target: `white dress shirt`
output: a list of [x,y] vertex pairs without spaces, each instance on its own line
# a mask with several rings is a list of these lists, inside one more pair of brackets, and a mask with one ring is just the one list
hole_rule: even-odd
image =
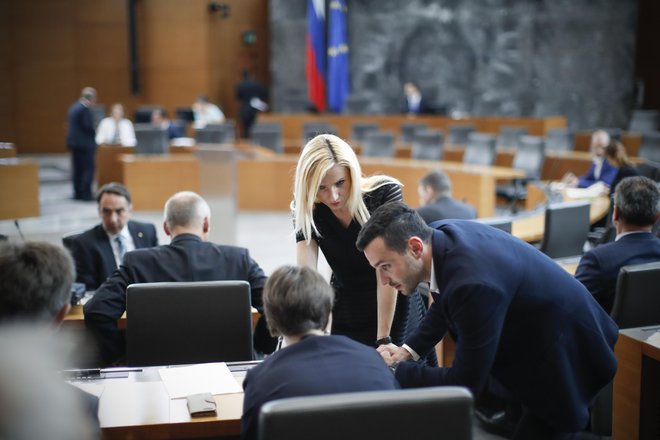
[[122,236],[124,248],[124,254],[130,251],[135,250],[136,247],[132,237],[129,232],[127,224],[118,234],[111,234],[106,231],[106,233],[110,241],[110,242],[117,267],[119,267],[121,263],[121,255],[119,245],[116,240],[116,237],[120,235]]
[[[96,132],[96,141],[97,145],[106,144],[119,144],[123,146],[134,146],[137,144],[133,126],[131,121],[125,118],[118,121],[111,117],[106,117],[100,122]],[[115,142],[115,137],[118,130],[118,142]]]

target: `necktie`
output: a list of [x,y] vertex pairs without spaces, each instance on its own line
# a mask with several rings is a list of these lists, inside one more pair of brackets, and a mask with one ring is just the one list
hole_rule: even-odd
[[115,129],[112,140],[111,144],[116,145],[120,143],[120,139],[119,122],[117,121],[115,121]]
[[126,252],[126,246],[125,248],[124,238],[120,235],[118,235],[115,239],[118,248],[119,260],[122,261],[124,256]]

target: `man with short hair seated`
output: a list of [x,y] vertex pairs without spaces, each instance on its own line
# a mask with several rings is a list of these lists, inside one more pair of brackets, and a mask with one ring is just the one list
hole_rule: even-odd
[[[259,310],[261,306],[261,292],[266,280],[264,272],[250,256],[246,248],[215,244],[207,241],[210,228],[210,208],[204,199],[194,192],[184,191],[175,194],[166,202],[163,227],[166,234],[172,238],[171,244],[145,249],[139,249],[125,255],[122,265],[96,292],[84,306],[85,322],[87,326],[94,334],[99,342],[104,363],[109,364],[123,362],[125,355],[125,345],[124,336],[118,328],[117,323],[126,309],[126,290],[129,285],[135,283],[235,280],[243,280],[250,282],[252,305]],[[257,337],[255,341],[255,348],[259,349],[262,345]]]
[[94,227],[78,235],[63,238],[64,245],[70,250],[75,262],[77,275],[76,281],[85,284],[86,290],[95,290],[118,268],[125,253],[140,248],[152,247],[158,245],[156,230],[153,224],[130,220],[132,213],[131,195],[125,186],[114,181],[101,187],[97,193],[98,211],[102,222]]
[[617,233],[615,241],[594,248],[583,255],[576,270],[575,277],[584,284],[607,313],[611,312],[613,305],[619,271],[622,266],[660,261],[660,239],[652,234],[652,228],[660,217],[660,191],[656,183],[646,177],[636,176],[623,179],[616,187],[614,196],[613,221]]
[[273,273],[266,284],[263,296],[265,314],[273,335],[283,336],[286,347],[276,352],[259,365],[249,370],[243,384],[245,392],[241,430],[243,439],[258,439],[258,418],[261,407],[267,402],[281,398],[350,392],[398,389],[399,385],[374,349],[343,336],[328,335],[327,331],[330,327],[334,290],[317,271],[307,267],[282,266]]
[[449,219],[474,219],[477,217],[475,208],[468,204],[455,200],[452,196],[452,189],[451,182],[447,174],[440,170],[433,170],[422,177],[419,182],[418,187],[418,191],[420,206],[417,211],[427,224],[440,220]]

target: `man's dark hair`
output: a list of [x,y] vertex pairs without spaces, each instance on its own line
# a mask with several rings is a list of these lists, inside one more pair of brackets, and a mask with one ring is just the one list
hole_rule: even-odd
[[12,243],[0,243],[0,320],[17,319],[35,319],[51,320],[56,317],[58,312],[70,301],[72,284],[75,277],[75,268],[70,254],[62,247],[44,242],[29,242],[20,244]]
[[402,255],[406,251],[409,238],[413,236],[419,237],[423,242],[428,243],[430,242],[432,231],[417,212],[401,202],[391,202],[383,205],[374,211],[370,218],[363,226],[358,236],[356,244],[358,250],[363,251],[372,241],[378,237],[382,237],[387,247]]
[[313,330],[324,330],[328,323],[334,299],[334,291],[325,279],[316,271],[307,267],[287,266],[279,268],[270,276],[264,288],[263,296],[264,311],[272,336],[300,336],[308,333]]
[[614,202],[619,212],[620,217],[626,224],[638,226],[649,226],[654,224],[660,208],[660,191],[657,184],[652,180],[646,177],[640,176],[633,176],[621,180],[615,189]]
[[451,195],[451,182],[449,178],[445,172],[441,170],[433,170],[428,173],[421,178],[419,183],[423,187],[430,187],[436,196],[437,197],[443,196],[447,196]]
[[111,182],[104,185],[98,190],[96,199],[99,204],[103,195],[107,193],[122,196],[126,199],[129,204],[131,204],[131,198],[130,193],[127,188],[123,185],[119,183],[115,182]]

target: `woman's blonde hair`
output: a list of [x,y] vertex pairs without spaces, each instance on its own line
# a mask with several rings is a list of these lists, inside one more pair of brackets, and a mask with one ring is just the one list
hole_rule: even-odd
[[364,177],[355,152],[346,142],[336,136],[328,134],[321,134],[310,140],[303,149],[297,164],[294,182],[294,199],[291,205],[294,214],[295,228],[295,233],[301,231],[307,242],[311,240],[313,232],[319,235],[313,219],[314,206],[316,202],[318,189],[322,180],[328,171],[335,165],[339,165],[348,169],[351,182],[351,189],[347,201],[347,206],[352,217],[362,226],[369,218],[369,213],[362,198],[363,192],[369,192],[387,184],[401,184],[395,179],[384,175]]
[[605,156],[613,161],[620,167],[623,165],[630,165],[631,163],[626,153],[625,148],[621,142],[614,140],[612,140],[605,149]]

